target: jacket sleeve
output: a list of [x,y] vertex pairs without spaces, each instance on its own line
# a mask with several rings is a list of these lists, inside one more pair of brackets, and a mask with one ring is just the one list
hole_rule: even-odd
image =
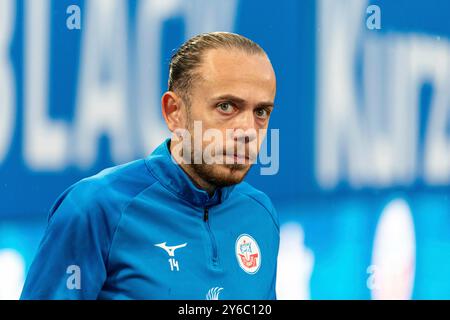
[[37,254],[29,270],[20,299],[96,299],[106,278],[106,267],[112,233],[109,222],[105,221],[106,215],[92,197],[84,195],[82,191],[68,189],[57,201],[50,212],[47,229],[38,249]]

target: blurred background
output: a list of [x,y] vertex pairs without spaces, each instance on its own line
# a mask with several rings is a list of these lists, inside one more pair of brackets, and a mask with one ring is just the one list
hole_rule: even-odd
[[168,134],[160,112],[160,96],[166,89],[168,63],[173,50],[194,34],[211,31],[233,31],[253,39],[267,51],[277,73],[278,93],[270,127],[279,130],[279,169],[276,175],[263,176],[256,165],[246,180],[272,197],[281,219],[281,239],[277,292],[280,299],[450,299],[450,80],[450,2],[445,0],[301,0],[135,0],[0,0],[0,299],[19,298],[24,279],[46,227],[47,214],[57,196],[73,183],[104,168],[148,155]]

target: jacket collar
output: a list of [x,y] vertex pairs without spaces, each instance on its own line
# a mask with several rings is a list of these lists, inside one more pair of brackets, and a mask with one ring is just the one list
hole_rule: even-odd
[[163,143],[156,148],[145,160],[148,168],[154,176],[163,186],[181,198],[198,207],[210,207],[224,202],[230,195],[235,186],[224,187],[217,189],[212,197],[207,192],[195,186],[191,179],[177,163],[170,153],[169,147],[170,145],[170,139],[166,139]]

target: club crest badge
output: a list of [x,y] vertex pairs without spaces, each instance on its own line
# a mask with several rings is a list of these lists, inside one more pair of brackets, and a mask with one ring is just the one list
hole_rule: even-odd
[[247,234],[241,234],[236,241],[235,247],[235,251],[239,266],[247,273],[251,274],[255,274],[259,270],[261,263],[261,255],[259,247],[255,239]]

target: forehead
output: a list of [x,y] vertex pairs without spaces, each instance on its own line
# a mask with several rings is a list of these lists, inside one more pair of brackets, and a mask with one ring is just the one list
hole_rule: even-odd
[[239,91],[251,89],[260,93],[264,91],[268,95],[274,95],[276,86],[275,74],[269,59],[264,54],[250,54],[238,49],[232,49],[228,50],[222,49],[213,49],[206,52],[199,70],[202,79],[201,84],[207,89],[214,90],[233,91],[238,94]]

